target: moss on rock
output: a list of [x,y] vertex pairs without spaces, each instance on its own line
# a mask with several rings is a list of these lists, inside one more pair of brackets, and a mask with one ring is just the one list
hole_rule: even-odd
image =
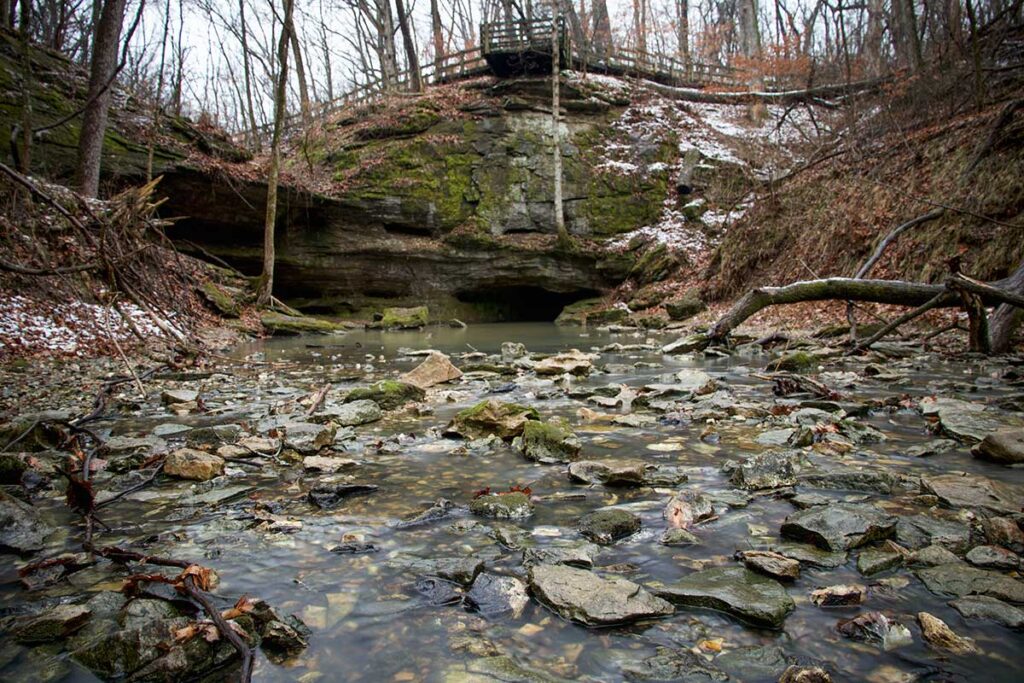
[[384,410],[393,410],[402,406],[409,402],[422,400],[426,395],[424,390],[414,385],[395,380],[382,380],[367,387],[353,389],[345,396],[344,403],[360,400],[372,400]]

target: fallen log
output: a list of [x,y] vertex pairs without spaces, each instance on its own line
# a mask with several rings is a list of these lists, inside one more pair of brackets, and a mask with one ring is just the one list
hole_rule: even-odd
[[[1024,263],[1012,276],[992,283],[981,282],[956,273],[943,284],[930,284],[888,280],[869,280],[853,278],[831,278],[797,282],[779,287],[762,287],[751,290],[745,295],[709,329],[706,335],[710,342],[721,342],[737,327],[751,317],[769,306],[789,304],[811,301],[836,300],[857,301],[917,307],[915,311],[903,316],[883,330],[884,334],[931,309],[965,306],[964,294],[969,293],[978,305],[1001,305],[1000,310],[1007,306],[1024,310]],[[972,348],[981,350],[991,347],[997,352],[1007,350],[997,344],[990,344],[989,339],[997,336],[984,325],[972,335]],[[999,328],[1000,339],[1008,340],[1013,332]],[[875,334],[863,347],[873,344],[884,335]],[[971,317],[980,320],[980,313],[975,308]],[[984,333],[985,340],[976,337]]]

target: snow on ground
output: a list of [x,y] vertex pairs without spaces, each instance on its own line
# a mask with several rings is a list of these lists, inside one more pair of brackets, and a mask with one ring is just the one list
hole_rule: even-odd
[[[20,355],[48,354],[78,356],[89,356],[111,345],[112,338],[116,338],[119,344],[132,343],[136,340],[128,325],[117,310],[103,306],[81,302],[75,302],[57,305],[23,296],[0,296],[0,357],[16,352]],[[121,304],[120,307],[142,335],[160,336],[162,333],[143,310],[132,304]]]

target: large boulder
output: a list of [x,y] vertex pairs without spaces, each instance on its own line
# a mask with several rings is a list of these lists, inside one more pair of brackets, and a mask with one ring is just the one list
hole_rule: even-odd
[[562,617],[589,627],[598,627],[622,624],[644,619],[671,615],[674,611],[671,604],[653,595],[638,585],[620,577],[602,578],[587,570],[561,565],[541,564],[531,567],[529,574],[529,585],[534,596],[543,604]]
[[989,434],[979,443],[972,448],[972,454],[978,458],[995,462],[1006,465],[1010,465],[1024,463],[1024,429],[1004,429]]
[[367,387],[353,389],[346,395],[344,401],[348,403],[363,400],[372,400],[381,408],[385,410],[394,410],[410,402],[421,401],[425,396],[424,390],[417,386],[403,381],[389,380],[382,380]]
[[695,296],[685,296],[665,303],[664,307],[670,319],[677,321],[685,320],[694,316],[702,312],[707,308],[706,304]]
[[985,439],[989,434],[1007,428],[1024,428],[1024,419],[989,409],[985,405],[946,397],[929,398],[920,401],[921,412],[927,417],[937,417],[940,425],[945,433],[965,443],[976,443]]
[[452,364],[448,356],[439,352],[432,352],[420,365],[399,377],[402,381],[422,389],[426,389],[436,385],[459,379],[463,373]]
[[485,400],[456,414],[446,429],[445,434],[470,438],[477,438],[494,435],[505,440],[510,440],[523,434],[527,420],[540,420],[540,415],[534,408],[514,403],[505,403],[493,400]]
[[960,598],[972,595],[980,595],[1018,604],[1024,603],[1024,583],[1001,573],[974,568],[967,564],[958,562],[917,570],[917,575],[929,590],[938,594],[949,595]]
[[885,514],[867,505],[836,504],[834,505],[816,507],[794,513],[786,518],[781,527],[781,535],[798,540],[811,543],[823,549],[834,551],[852,549],[891,536],[894,532],[898,521],[897,517]]
[[172,452],[166,458],[164,462],[164,473],[179,478],[200,481],[205,481],[223,474],[225,462],[222,457],[186,447]]
[[417,306],[408,308],[394,307],[384,309],[382,316],[379,322],[380,327],[387,329],[414,329],[423,327],[427,325],[429,321],[429,311],[427,306]]
[[780,627],[788,614],[794,610],[795,604],[780,583],[743,567],[729,566],[708,569],[689,574],[679,581],[655,590],[657,595],[678,606],[696,607],[722,611],[757,626],[772,628]]

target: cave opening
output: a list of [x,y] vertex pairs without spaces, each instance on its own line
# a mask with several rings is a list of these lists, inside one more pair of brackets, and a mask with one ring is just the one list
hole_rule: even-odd
[[530,286],[511,286],[507,287],[490,287],[460,292],[456,295],[459,301],[479,307],[482,318],[499,322],[551,322],[559,315],[564,307],[581,300],[598,296],[601,292],[591,289],[579,289],[566,292],[553,292],[542,287]]

